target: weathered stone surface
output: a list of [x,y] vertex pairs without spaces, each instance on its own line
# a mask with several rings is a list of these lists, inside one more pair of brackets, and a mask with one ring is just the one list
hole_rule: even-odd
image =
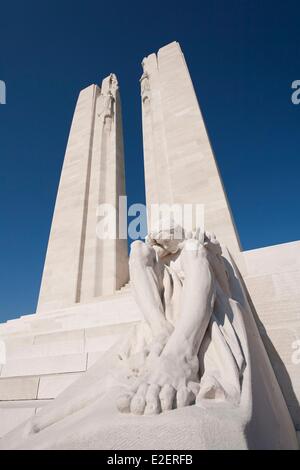
[[45,374],[50,374],[70,372],[84,371],[86,370],[87,358],[86,354],[72,354],[70,355],[53,356],[43,357],[37,357],[25,359],[9,360],[3,367],[1,373],[1,377],[6,377],[19,376],[17,377]]
[[39,383],[39,377],[18,377],[16,378],[0,378],[0,401],[15,400],[33,400],[37,398],[38,389]]
[[14,401],[0,402],[0,439],[6,434],[36,414],[37,411],[42,407],[47,405],[50,402],[46,400],[36,400],[32,401],[28,400]]
[[58,356],[70,354],[78,354],[84,352],[84,329],[76,330],[60,332],[57,333],[43,334],[36,335],[31,337],[33,344],[26,346],[27,347],[22,346],[13,339],[10,338],[6,340],[7,356],[9,360],[36,357]]
[[66,388],[70,385],[82,375],[79,373],[70,373],[66,374],[61,374],[46,376],[41,376],[39,384],[38,394],[37,399],[51,399],[55,398]]
[[[0,370],[0,377],[7,377],[37,375],[43,376],[51,374],[80,373],[88,367],[112,345],[127,334],[140,320],[140,312],[128,288],[126,291],[88,304],[80,304],[76,306],[50,313],[44,316],[32,315],[0,325],[0,334],[6,343],[7,351],[7,362]],[[40,381],[45,391],[47,379]],[[53,399],[51,389],[48,396]],[[28,398],[25,392],[24,399]],[[1,392],[1,379],[0,381],[0,394]]]
[[[115,326],[126,324],[141,320],[141,315],[137,306],[129,290],[124,293],[100,298],[93,302],[85,304],[77,304],[72,307],[51,312],[46,315],[30,315],[22,317],[13,321],[9,321],[0,325],[0,335],[5,339],[14,339],[26,337],[54,333],[63,332],[80,329],[86,329],[94,327]],[[25,339],[33,344],[33,339]]]
[[35,414],[35,408],[22,408],[18,409],[10,408],[1,409],[0,407],[0,438],[15,428],[19,425],[27,420]]
[[258,321],[263,340],[274,369],[276,376],[285,398],[296,428],[300,430],[300,383],[299,376],[300,364],[293,363],[293,355],[296,342],[299,338],[300,322],[300,242],[292,242],[284,244],[243,252],[244,264],[244,279],[258,316]]

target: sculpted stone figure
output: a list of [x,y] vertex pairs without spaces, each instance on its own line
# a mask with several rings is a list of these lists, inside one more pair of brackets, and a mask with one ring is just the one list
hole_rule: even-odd
[[[130,265],[131,287],[145,321],[145,326],[138,331],[138,342],[135,338],[129,338],[125,346],[118,348],[118,363],[113,374],[115,382],[123,391],[117,399],[117,407],[122,412],[130,412],[134,414],[157,414],[163,411],[186,406],[209,399],[238,403],[240,391],[240,379],[244,362],[244,357],[236,334],[229,320],[225,320],[225,315],[231,315],[229,275],[220,245],[213,234],[200,232],[185,234],[180,226],[173,225],[167,230],[160,230],[150,233],[145,243],[138,240],[131,245]],[[37,432],[67,415],[80,409],[101,396],[101,384],[97,384],[74,396],[60,407],[58,401],[55,409],[44,410],[37,415],[30,425],[31,431]],[[213,348],[208,347],[213,340]],[[105,383],[105,377],[101,377],[102,382]]]
[[140,79],[141,89],[141,94],[143,106],[144,105],[148,107],[150,100],[150,87],[149,74],[147,70],[146,69],[146,62],[144,59],[142,63],[143,69],[143,73]]
[[115,99],[111,91],[108,91],[107,95],[103,98],[105,99],[104,104],[104,112],[103,116],[104,118],[113,116],[113,104],[115,100]]
[[[213,234],[199,230],[194,233],[187,233],[178,225],[172,223],[168,228],[153,230],[144,242],[136,241],[131,245],[130,266],[131,288],[144,320],[135,326],[131,334],[104,354],[86,373],[31,419],[2,440],[3,448],[57,448],[56,426],[59,430],[58,439],[63,443],[67,436],[72,436],[74,426],[83,439],[87,432],[94,434],[101,431],[101,423],[106,419],[106,427],[113,420],[123,443],[122,426],[139,426],[140,415],[146,415],[151,420],[159,419],[156,415],[176,410],[167,416],[170,427],[185,423],[176,413],[190,405],[197,404],[191,416],[196,417],[200,448],[216,448],[216,442],[225,442],[231,448],[291,448],[297,445],[290,418],[257,330],[242,282],[226,248],[222,247]],[[276,436],[272,430],[280,420],[280,428]],[[95,428],[90,428],[96,414]],[[113,400],[114,406],[109,408]]]
[[141,86],[141,93],[144,98],[144,96],[145,94],[150,91],[149,76],[147,72],[144,72],[140,80]]
[[116,75],[113,73],[111,73],[109,82],[110,88],[114,96],[119,87],[118,85],[118,81]]
[[203,367],[204,355],[201,346],[210,323],[216,321],[221,309],[227,307],[227,315],[230,311],[229,300],[231,296],[228,274],[220,245],[213,234],[198,231],[194,234],[185,234],[180,226],[172,226],[169,231],[162,230],[151,233],[145,243],[138,241],[132,243],[130,261],[130,274],[133,292],[137,302],[151,331],[153,339],[139,378],[140,382],[135,392],[120,397],[118,404],[120,410],[140,414],[156,414],[163,411],[192,404],[197,400],[212,398],[238,402],[240,390],[240,378],[244,364],[243,354],[232,326],[228,323],[225,342],[231,351],[219,345],[225,363],[232,362],[232,367],[227,369],[227,380],[218,368],[201,372],[200,361]]
[[105,128],[106,126],[109,131],[111,127],[111,120],[113,119],[114,111],[114,105],[116,98],[116,93],[118,89],[118,82],[116,77],[114,74],[110,74],[108,82],[108,90],[105,92],[101,92],[102,100],[102,109],[98,116],[103,118]]

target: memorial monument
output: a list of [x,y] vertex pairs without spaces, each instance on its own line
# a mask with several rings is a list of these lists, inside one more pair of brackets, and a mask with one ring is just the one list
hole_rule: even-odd
[[141,82],[146,196],[148,210],[155,204],[203,204],[205,213],[205,226],[188,231],[172,219],[162,227],[162,220],[153,221],[149,216],[147,240],[132,242],[129,261],[130,281],[129,286],[126,240],[98,239],[97,230],[99,204],[112,203],[118,211],[119,197],[125,194],[121,114],[117,78],[112,74],[103,81],[101,88],[93,85],[80,93],[73,120],[58,192],[45,264],[37,313],[0,325],[0,333],[7,345],[7,363],[2,366],[0,378],[0,419],[3,423],[0,448],[57,449],[296,449],[299,424],[299,373],[296,365],[289,362],[287,328],[296,340],[299,332],[299,295],[296,282],[300,275],[300,242],[246,252],[242,252],[228,203],[185,61],[179,43],[173,42],[144,59]]

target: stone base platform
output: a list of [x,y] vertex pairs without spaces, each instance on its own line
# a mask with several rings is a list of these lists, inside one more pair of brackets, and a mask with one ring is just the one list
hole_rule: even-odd
[[129,331],[132,326],[140,321],[140,313],[128,289],[125,289],[116,295],[102,298],[96,302],[76,306],[44,315],[37,314],[24,316],[0,325],[0,338],[4,340],[6,345],[6,363],[0,366],[0,437],[18,424],[30,417],[39,407],[49,400],[53,399],[78,378],[109,348]]
[[288,449],[287,443],[280,440],[280,432],[274,433],[255,433],[247,431],[246,417],[239,408],[216,406],[211,407],[207,410],[194,406],[170,411],[154,417],[150,416],[135,416],[118,413],[115,407],[115,397],[113,392],[109,397],[99,403],[95,403],[58,423],[53,425],[37,434],[33,434],[25,439],[19,439],[24,432],[23,428],[18,429],[0,441],[0,449],[13,449],[40,450],[46,449],[55,450],[197,450],[236,450],[259,449]]

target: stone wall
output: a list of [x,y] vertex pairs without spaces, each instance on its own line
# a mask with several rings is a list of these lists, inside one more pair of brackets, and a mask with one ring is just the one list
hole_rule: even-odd
[[295,355],[296,347],[300,350],[300,241],[299,241],[242,252],[244,264],[244,279],[257,313],[260,332],[275,372],[276,376],[285,398],[297,429],[300,430],[300,353]]

